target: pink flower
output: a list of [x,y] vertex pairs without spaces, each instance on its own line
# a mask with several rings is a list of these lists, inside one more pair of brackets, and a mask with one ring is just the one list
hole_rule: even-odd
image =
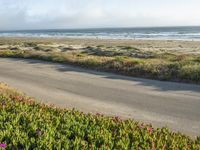
[[120,120],[120,117],[119,116],[115,116],[116,121],[117,120]]
[[139,127],[143,129],[144,128],[145,128],[144,124],[142,123]]
[[121,118],[118,116],[116,116],[111,119],[116,122],[121,122]]
[[20,96],[16,96],[15,99],[21,101],[22,99],[22,97]]
[[1,143],[0,146],[0,148],[5,149],[7,146],[7,144]]
[[152,150],[156,150],[155,143],[156,142],[152,141]]
[[100,113],[96,113],[97,117],[98,116],[102,115]]
[[151,126],[148,130],[150,134],[153,132],[153,128]]

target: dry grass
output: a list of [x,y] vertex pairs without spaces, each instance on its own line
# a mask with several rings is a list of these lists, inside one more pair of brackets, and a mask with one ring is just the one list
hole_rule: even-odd
[[178,81],[196,83],[200,83],[200,55],[197,53],[188,53],[188,51],[180,51],[182,52],[174,51],[175,52],[164,50],[152,50],[151,48],[147,50],[141,49],[137,47],[131,46],[114,46],[98,45],[94,46],[74,45],[69,45],[57,43],[50,43],[28,42],[23,42],[19,43],[15,43],[4,45],[0,47],[0,56],[3,57],[30,58],[39,59],[49,61],[71,64],[76,65],[87,68],[117,73],[130,76],[139,77],[162,80]]

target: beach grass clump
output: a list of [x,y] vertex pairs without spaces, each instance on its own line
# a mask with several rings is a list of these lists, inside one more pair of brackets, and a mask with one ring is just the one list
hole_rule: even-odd
[[170,131],[166,128],[153,128],[152,125],[147,125],[131,120],[125,120],[119,117],[120,116],[110,117],[104,116],[100,114],[90,114],[92,113],[85,114],[74,109],[73,110],[56,108],[55,106],[48,106],[37,102],[32,98],[26,96],[14,90],[2,83],[0,83],[0,148],[11,149],[84,149],[118,149],[122,150],[135,149],[153,150],[160,149],[187,149],[196,150],[200,149],[200,137],[194,140],[187,136],[180,133],[175,133]]
[[36,47],[38,44],[39,43],[33,42],[25,42],[22,44],[26,47]]
[[46,45],[41,43],[27,42],[23,44],[28,47],[21,47],[18,49],[8,49],[10,48],[0,50],[0,57],[28,58],[38,59],[48,61],[63,63],[80,66],[85,68],[94,69],[100,71],[107,71],[130,76],[161,80],[174,81],[183,82],[187,82],[199,84],[200,82],[199,76],[200,72],[199,68],[200,62],[200,54],[195,54],[179,52],[174,53],[169,51],[162,51],[144,50],[136,48],[132,46],[109,46],[111,47],[100,45],[94,46],[83,46],[80,48],[76,48],[72,46],[62,45],[51,46],[51,44]]
[[196,56],[198,57],[195,57],[194,61],[198,63],[200,63],[200,56]]
[[187,80],[196,81],[196,82],[200,81],[200,64],[192,64],[194,65],[189,64],[184,66],[183,66],[180,71],[180,79],[181,77],[184,81],[185,79]]

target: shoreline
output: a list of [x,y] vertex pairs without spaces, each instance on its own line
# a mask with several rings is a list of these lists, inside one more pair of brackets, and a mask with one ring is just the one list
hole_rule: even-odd
[[175,41],[179,42],[177,41],[190,42],[200,42],[200,39],[168,39],[162,38],[164,39],[160,38],[108,38],[104,37],[106,38],[100,37],[89,37],[85,36],[87,37],[76,36],[72,37],[74,36],[69,37],[71,36],[1,36],[0,34],[0,39],[3,38],[9,38],[13,39],[11,38],[19,39],[17,38],[22,39],[26,38],[31,39],[61,39],[59,40],[68,39],[72,39],[70,40],[74,39],[83,40],[83,39],[88,40],[109,40],[113,41],[114,40],[119,41],[117,40],[122,41]]
[[[200,40],[182,40],[164,39],[109,39],[91,38],[79,38],[61,37],[25,37],[27,36],[21,37],[14,36],[12,37],[6,36],[4,37],[0,36],[0,42],[6,42],[10,41],[12,42],[14,40],[18,42],[27,42],[25,41],[31,42],[29,41],[36,42],[62,42],[66,43],[82,42],[89,42],[88,44],[92,43],[99,44],[103,43],[104,44],[119,44],[117,45],[124,44],[131,44],[129,45],[140,43],[150,43],[154,44],[165,43],[178,43],[182,44],[186,43],[193,44],[199,44],[200,46]],[[80,44],[82,43],[78,43]]]
[[199,40],[197,39],[170,39],[154,38],[107,38],[91,37],[82,37],[76,36],[72,37],[68,36],[45,36],[47,37],[39,36],[0,36],[0,39],[26,39],[24,38],[31,39],[55,39],[53,40],[57,39],[61,40],[65,39],[66,41],[66,39],[71,40],[98,40],[107,41],[105,40],[114,41],[175,41],[179,42],[177,41],[190,42],[200,42],[200,38]]

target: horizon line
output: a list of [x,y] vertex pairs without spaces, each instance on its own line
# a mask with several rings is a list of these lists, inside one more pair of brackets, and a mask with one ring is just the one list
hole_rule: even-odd
[[27,31],[37,31],[46,30],[46,31],[50,30],[48,31],[53,30],[88,30],[103,29],[124,29],[139,28],[145,28],[143,29],[148,28],[167,28],[182,27],[200,27],[200,25],[189,25],[185,26],[178,25],[176,26],[143,26],[127,27],[90,27],[86,28],[88,27],[84,28],[56,28],[38,29],[34,28],[36,29],[24,29],[6,30],[8,29],[4,30],[0,30],[0,32],[12,32]]

